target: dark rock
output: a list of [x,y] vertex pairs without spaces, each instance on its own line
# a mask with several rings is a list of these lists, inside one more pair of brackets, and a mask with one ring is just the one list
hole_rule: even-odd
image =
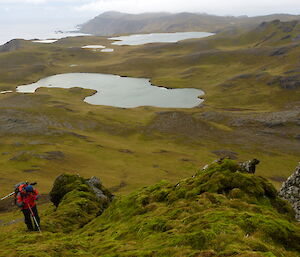
[[256,170],[256,165],[260,163],[260,161],[256,159],[252,159],[254,160],[250,160],[242,163],[239,163],[240,169],[242,171],[248,172],[249,173],[254,174]]
[[296,214],[295,218],[299,221],[300,221],[300,162],[299,164],[295,171],[283,184],[279,192],[279,196],[291,203],[292,206]]
[[289,49],[287,47],[284,47],[277,49],[270,54],[270,56],[279,56],[287,53]]

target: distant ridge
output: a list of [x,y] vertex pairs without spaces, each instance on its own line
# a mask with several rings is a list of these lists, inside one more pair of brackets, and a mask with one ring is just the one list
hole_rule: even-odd
[[9,41],[3,45],[0,45],[0,53],[3,52],[9,52],[17,50],[21,48],[22,48],[23,45],[25,41],[21,39],[14,39]]
[[237,17],[231,16],[219,16],[206,14],[192,13],[187,13],[185,12],[173,14],[169,13],[152,13],[132,14],[110,11],[111,12],[106,12],[79,26],[80,32],[104,36],[123,34],[143,33],[164,32],[175,32],[196,31],[217,32],[225,29],[229,27],[252,27],[256,26],[260,23],[275,20],[288,21],[299,20],[300,16],[285,14],[275,14],[271,15],[254,17],[242,16]]

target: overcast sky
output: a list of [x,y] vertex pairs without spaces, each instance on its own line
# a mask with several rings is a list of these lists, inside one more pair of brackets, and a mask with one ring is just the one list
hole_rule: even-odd
[[79,22],[97,15],[103,12],[112,10],[131,13],[150,12],[164,11],[173,12],[195,12],[222,15],[247,15],[252,16],[276,13],[283,13],[300,14],[300,0],[240,0],[0,0],[0,20],[9,20],[10,22],[24,20],[50,19],[54,20],[65,19],[77,19]]

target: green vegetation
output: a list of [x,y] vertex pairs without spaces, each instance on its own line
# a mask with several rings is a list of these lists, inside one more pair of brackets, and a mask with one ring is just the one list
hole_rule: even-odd
[[[294,213],[289,205],[284,201],[278,198],[274,187],[264,178],[239,171],[237,162],[226,159],[221,164],[213,163],[207,169],[199,171],[192,177],[181,180],[175,185],[165,181],[152,186],[142,188],[126,196],[116,198],[108,208],[100,216],[93,218],[89,223],[83,218],[90,217],[86,212],[98,209],[86,208],[86,204],[79,204],[83,201],[89,202],[91,208],[98,205],[97,200],[87,193],[85,180],[68,175],[68,182],[63,185],[69,188],[76,187],[63,197],[56,211],[61,215],[54,216],[55,208],[50,206],[42,212],[42,226],[44,230],[41,235],[37,233],[23,234],[24,225],[20,224],[4,227],[4,231],[0,233],[1,245],[0,254],[7,256],[250,256],[271,256],[298,257],[300,252],[299,242],[300,238],[300,228],[293,218]],[[69,222],[68,230],[58,224]],[[53,228],[48,226],[50,222],[56,229],[56,233],[50,232]],[[67,212],[62,212],[58,208],[67,209]],[[83,227],[78,227],[80,220]],[[5,236],[9,231],[10,237]]]
[[[153,84],[174,88],[190,87],[204,89],[205,101],[202,106],[189,109],[166,109],[147,107],[128,109],[89,105],[82,100],[95,91],[78,88],[66,89],[39,88],[35,94],[0,94],[0,192],[3,196],[12,191],[12,186],[21,181],[37,181],[40,192],[48,194],[56,176],[65,173],[55,183],[49,195],[54,203],[39,206],[43,233],[26,233],[20,211],[0,213],[0,256],[39,256],[192,256],[299,257],[300,228],[289,205],[277,197],[276,189],[290,174],[299,160],[300,149],[299,144],[299,49],[298,22],[283,23],[274,21],[250,30],[234,28],[209,38],[198,40],[188,40],[173,44],[152,44],[141,46],[114,46],[115,53],[102,53],[80,48],[88,44],[110,45],[110,41],[103,37],[87,37],[67,38],[50,45],[39,44],[23,41],[7,47],[8,51],[0,53],[0,90],[14,90],[19,85],[31,83],[44,77],[60,73],[77,72],[109,73],[127,76],[151,78]],[[240,172],[236,161],[226,160],[222,164],[214,163],[204,170],[198,169],[221,156],[230,156],[238,161],[247,160],[254,157],[261,161],[256,175]],[[109,191],[117,195],[108,208],[108,202],[97,198],[84,178],[96,175],[108,189],[97,187],[111,197]]]
[[[49,192],[52,180],[63,172],[78,173],[85,177],[95,175],[101,177],[105,185],[117,194],[129,193],[142,186],[153,184],[163,179],[173,182],[190,175],[198,168],[220,156],[232,154],[239,160],[246,160],[254,156],[262,161],[256,173],[272,180],[277,189],[290,174],[299,160],[298,117],[299,87],[292,89],[285,88],[287,81],[297,81],[299,43],[295,40],[298,25],[294,27],[292,23],[275,23],[266,24],[250,31],[243,29],[228,31],[209,38],[198,40],[188,40],[173,44],[152,44],[141,46],[114,46],[115,53],[102,53],[80,48],[88,44],[99,44],[108,46],[111,42],[103,37],[88,37],[66,38],[49,45],[26,42],[16,51],[0,53],[0,90],[13,90],[19,85],[29,83],[53,74],[72,72],[86,72],[113,73],[126,76],[147,77],[156,85],[178,88],[187,87],[201,88],[205,91],[205,102],[201,108],[183,109],[163,109],[151,107],[128,109],[88,105],[81,100],[95,92],[76,88],[70,90],[41,88],[33,95],[16,93],[0,95],[0,132],[2,140],[0,145],[1,185],[0,193],[4,195],[12,190],[12,185],[24,180],[38,181],[41,192]],[[265,36],[277,32],[276,36],[265,41]]]

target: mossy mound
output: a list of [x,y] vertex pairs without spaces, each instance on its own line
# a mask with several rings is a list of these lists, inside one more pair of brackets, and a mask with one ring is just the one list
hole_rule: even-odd
[[[102,213],[112,199],[112,194],[99,183],[95,186],[91,185],[90,181],[83,178],[78,175],[66,174],[61,174],[55,181],[51,192],[50,193],[50,198],[55,206],[51,207],[47,210],[45,218],[43,223],[46,230],[51,231],[55,231],[70,232],[83,226],[94,218]],[[98,191],[103,195],[99,198],[95,191],[96,186]]]
[[88,181],[78,176],[64,174],[57,182],[51,195],[60,195],[55,190],[61,188],[57,185],[64,186],[65,194],[54,199],[61,198],[57,208],[52,207],[42,214],[43,234],[26,234],[13,231],[9,238],[0,232],[0,245],[4,256],[18,256],[21,251],[23,256],[94,256],[115,257],[120,256],[135,257],[164,257],[168,256],[215,257],[235,256],[252,257],[300,257],[300,226],[295,220],[290,206],[285,202],[279,199],[273,186],[263,178],[239,171],[239,166],[235,161],[225,160],[220,163],[214,163],[192,177],[181,181],[175,185],[163,181],[153,186],[147,187],[119,199],[115,199],[101,215],[96,216],[104,209]]
[[[182,181],[175,186],[163,181],[157,185],[144,188],[138,192],[114,202],[102,215],[91,222],[80,231],[81,235],[90,236],[93,253],[103,256],[300,256],[300,228],[296,223],[293,217],[294,213],[288,204],[277,197],[276,189],[266,180],[251,174],[240,172],[238,164],[230,160],[225,160],[220,164],[216,163],[211,165],[204,171],[200,171],[193,177]],[[101,245],[97,243],[101,237]]]

